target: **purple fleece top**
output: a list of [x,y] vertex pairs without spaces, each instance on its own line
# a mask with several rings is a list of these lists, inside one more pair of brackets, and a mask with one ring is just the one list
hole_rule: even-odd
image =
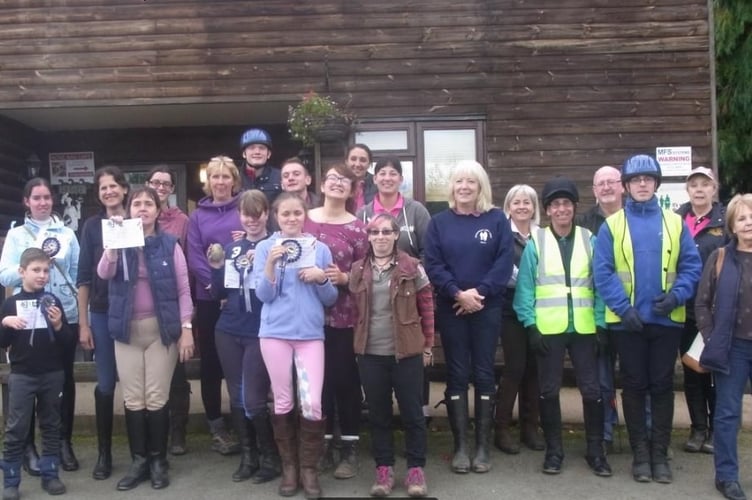
[[196,300],[211,301],[215,300],[208,290],[211,284],[211,270],[206,257],[206,252],[210,244],[219,243],[224,247],[232,241],[232,231],[242,231],[238,211],[239,194],[227,201],[215,204],[212,198],[207,196],[198,201],[197,207],[189,216],[187,244],[187,262],[189,271],[196,281]]

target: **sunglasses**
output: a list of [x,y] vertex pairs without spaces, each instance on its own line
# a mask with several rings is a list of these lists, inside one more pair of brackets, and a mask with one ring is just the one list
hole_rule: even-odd
[[380,234],[386,236],[388,236],[397,233],[398,231],[391,229],[384,229],[380,230],[376,229],[369,229],[368,231],[367,229],[367,234],[373,236],[377,236]]

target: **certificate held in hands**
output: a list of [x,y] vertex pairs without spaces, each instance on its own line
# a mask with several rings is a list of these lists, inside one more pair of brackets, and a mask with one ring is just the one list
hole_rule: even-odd
[[144,237],[141,219],[135,218],[133,219],[125,219],[121,222],[116,222],[109,219],[103,219],[102,222],[103,249],[117,249],[139,247],[144,247]]

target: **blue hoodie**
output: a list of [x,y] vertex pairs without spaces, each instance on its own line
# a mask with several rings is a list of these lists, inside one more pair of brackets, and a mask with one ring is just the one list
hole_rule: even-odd
[[[634,305],[643,323],[677,327],[681,325],[673,321],[668,317],[655,315],[652,310],[653,300],[664,292],[661,276],[662,254],[662,244],[664,225],[662,209],[659,207],[657,197],[653,196],[649,201],[637,202],[629,198],[624,207],[628,227],[633,245],[634,265]],[[595,244],[593,264],[595,288],[607,307],[621,317],[632,306],[621,282],[615,272],[614,247],[614,236],[606,222],[600,228]],[[676,280],[670,291],[678,299],[678,305],[684,304],[694,296],[702,271],[702,264],[694,242],[685,224],[683,224],[680,241],[671,242],[672,250],[677,249],[679,253],[676,272]]]
[[53,215],[49,226],[42,228],[37,223],[27,216],[24,225],[15,227],[8,231],[0,259],[0,284],[8,288],[13,288],[15,293],[21,292],[21,278],[18,272],[21,254],[28,248],[33,247],[40,231],[45,231],[51,236],[57,239],[66,249],[64,257],[56,259],[57,265],[51,262],[49,281],[45,290],[51,293],[61,301],[68,322],[72,324],[78,324],[77,289],[77,284],[80,246],[75,234],[70,228],[66,227],[58,216]]
[[[280,271],[277,265],[275,283],[271,283],[265,276],[264,270],[270,249],[282,235],[277,231],[270,238],[259,243],[256,248],[253,280],[256,285],[256,295],[263,303],[259,337],[289,340],[324,340],[324,308],[334,304],[338,296],[338,290],[328,279],[322,284],[304,283],[298,276],[298,269],[285,269],[284,280],[280,283]],[[315,259],[317,268],[325,269],[333,262],[331,253],[328,246],[316,240],[315,250],[316,254]]]

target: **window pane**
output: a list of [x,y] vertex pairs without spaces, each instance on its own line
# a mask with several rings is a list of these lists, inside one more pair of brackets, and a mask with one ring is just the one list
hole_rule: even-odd
[[355,133],[355,142],[367,145],[373,152],[386,150],[391,151],[406,151],[408,148],[408,135],[406,130],[392,130],[390,131],[363,131]]
[[413,181],[413,161],[403,160],[400,161],[402,168],[403,181],[400,187],[400,191],[402,195],[406,198],[414,198]]
[[447,186],[452,168],[461,160],[473,160],[477,159],[476,148],[476,129],[452,129],[450,130],[425,130],[423,135],[424,143],[426,202],[447,202]]

